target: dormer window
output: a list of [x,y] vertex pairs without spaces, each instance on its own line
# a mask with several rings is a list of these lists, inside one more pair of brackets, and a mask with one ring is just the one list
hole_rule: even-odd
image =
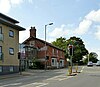
[[35,41],[30,41],[30,46],[35,46]]

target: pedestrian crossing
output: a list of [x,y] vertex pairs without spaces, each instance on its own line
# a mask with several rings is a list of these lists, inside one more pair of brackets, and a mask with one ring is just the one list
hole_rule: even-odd
[[43,82],[36,82],[24,84],[20,82],[18,83],[6,84],[7,85],[0,84],[3,86],[0,86],[1,87],[43,87],[55,81],[56,82],[66,80],[73,77],[74,76],[69,76],[69,78],[66,74],[66,76],[64,75],[60,75],[58,76],[57,76],[50,78],[47,79],[42,81]]

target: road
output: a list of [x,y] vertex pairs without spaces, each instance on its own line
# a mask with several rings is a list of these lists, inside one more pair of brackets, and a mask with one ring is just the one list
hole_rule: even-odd
[[100,87],[100,67],[96,67],[96,66],[91,67],[83,66],[84,67],[80,67],[79,70],[83,71],[75,76],[67,76],[67,69],[59,69],[46,71],[41,73],[37,73],[29,75],[17,77],[13,78],[5,79],[0,80],[0,87]]

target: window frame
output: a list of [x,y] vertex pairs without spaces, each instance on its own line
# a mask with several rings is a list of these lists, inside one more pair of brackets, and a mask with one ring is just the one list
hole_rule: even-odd
[[14,48],[9,47],[11,48],[9,48],[9,53],[10,55],[14,55]]
[[3,72],[3,68],[4,67],[0,66],[0,72]]
[[1,55],[0,56],[1,56],[0,60],[2,60],[2,46],[0,46],[0,51]]
[[0,26],[0,34],[2,34],[2,26]]
[[55,67],[57,66],[57,59],[56,58],[52,58],[51,61],[51,65]]
[[9,30],[9,37],[14,37],[14,31],[13,30]]
[[10,66],[9,69],[10,72],[14,72],[14,67],[12,66]]

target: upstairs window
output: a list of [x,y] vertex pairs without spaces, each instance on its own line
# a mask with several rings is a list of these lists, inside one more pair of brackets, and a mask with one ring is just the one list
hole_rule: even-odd
[[0,26],[0,41],[3,41],[3,37],[2,30],[2,26]]
[[9,37],[14,37],[14,31],[10,30],[9,33]]
[[0,34],[2,34],[2,27],[0,25]]
[[14,55],[14,48],[9,48],[9,53],[10,55]]
[[54,49],[52,49],[52,55],[54,55]]
[[0,59],[1,61],[3,56],[1,55],[3,54],[2,51],[2,46],[0,46]]

